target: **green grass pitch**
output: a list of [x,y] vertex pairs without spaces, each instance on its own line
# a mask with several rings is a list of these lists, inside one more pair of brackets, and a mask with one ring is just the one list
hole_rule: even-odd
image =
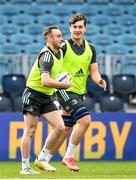
[[[57,171],[53,173],[46,173],[42,171],[41,171],[39,175],[20,175],[20,172],[19,174],[21,163],[19,162],[0,162],[0,179],[136,179],[136,162],[134,161],[93,161],[89,162],[78,162],[79,167],[80,165],[80,170],[79,172],[75,172],[68,170],[66,166],[62,165],[61,162],[51,162],[51,164],[57,168]],[[35,169],[34,164],[35,163],[31,162],[31,166]]]

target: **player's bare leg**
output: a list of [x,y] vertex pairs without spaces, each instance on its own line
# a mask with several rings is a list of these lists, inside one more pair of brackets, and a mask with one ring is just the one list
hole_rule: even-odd
[[56,170],[56,168],[52,166],[48,163],[48,156],[50,153],[51,148],[52,148],[61,135],[62,133],[63,135],[65,127],[63,121],[63,120],[59,112],[58,111],[55,111],[47,113],[41,116],[43,117],[43,118],[47,120],[50,125],[51,125],[53,129],[49,135],[48,136],[45,142],[45,144],[39,156],[38,155],[38,159],[36,159],[35,163],[38,168],[41,169],[46,172],[50,172],[48,171],[55,172]]
[[38,116],[32,115],[28,113],[27,112],[24,116],[24,120],[25,126],[24,132],[21,143],[21,147],[22,161],[22,167],[20,173],[23,174],[38,174],[40,173],[35,171],[31,168],[30,168],[29,164],[30,150],[32,137],[34,136],[37,126],[38,118]]
[[84,135],[89,126],[90,122],[90,115],[88,115],[84,117],[79,120],[78,121],[76,125],[71,134],[70,141],[65,155],[62,162],[71,170],[75,171],[79,171],[79,169],[80,169],[76,163],[74,156],[75,151],[76,147],[80,142],[81,139]]

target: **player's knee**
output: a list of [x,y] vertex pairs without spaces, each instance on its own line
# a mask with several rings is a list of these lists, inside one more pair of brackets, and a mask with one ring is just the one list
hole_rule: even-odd
[[31,125],[28,130],[28,133],[31,138],[33,137],[36,131],[37,126],[35,125]]
[[65,126],[64,125],[60,125],[56,127],[55,130],[55,131],[58,136],[65,132]]
[[82,118],[78,121],[79,124],[86,129],[89,127],[91,120],[91,119],[90,115],[88,115]]

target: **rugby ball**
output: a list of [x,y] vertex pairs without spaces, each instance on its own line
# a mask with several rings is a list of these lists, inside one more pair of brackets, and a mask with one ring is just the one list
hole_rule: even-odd
[[60,82],[61,82],[67,78],[68,77],[70,77],[70,74],[67,72],[63,72],[59,74],[55,77],[55,80],[59,81]]

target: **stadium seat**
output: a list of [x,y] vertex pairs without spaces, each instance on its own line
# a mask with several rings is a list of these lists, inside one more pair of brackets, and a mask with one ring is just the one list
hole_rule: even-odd
[[32,6],[27,6],[26,11],[28,15],[35,16],[37,17],[38,16],[44,15],[44,11],[45,13],[43,6],[37,5],[30,5]]
[[10,0],[10,3],[14,4],[25,5],[23,4],[28,4],[28,5],[32,4],[33,1],[31,0]]
[[108,5],[109,4],[109,0],[87,0],[87,3],[93,5],[91,4],[100,5]]
[[118,74],[113,76],[113,81],[112,81],[114,93],[116,93],[122,96],[126,96],[134,92],[136,87],[136,82],[135,75],[129,74],[131,75],[127,74]]
[[4,24],[6,21],[6,19],[4,15],[0,15],[0,24]]
[[90,96],[95,97],[93,98],[97,101],[99,101],[100,96],[104,95],[105,94],[109,94],[110,90],[110,85],[108,76],[104,74],[100,75],[102,76],[102,80],[103,79],[106,81],[107,85],[107,86],[106,90],[105,90],[97,85],[93,80],[92,81],[90,74],[88,77],[86,86],[87,90],[87,92]]
[[102,26],[106,26],[110,24],[111,22],[111,18],[107,16],[103,15],[96,15],[98,16],[93,16],[91,21],[93,22],[91,23],[101,27]]
[[61,31],[63,36],[69,34],[70,34],[69,31],[69,27],[64,24],[60,24],[59,28],[60,28]]
[[5,0],[0,0],[0,4],[5,4]]
[[36,3],[40,5],[43,4],[48,5],[49,4],[53,4],[53,5],[58,3],[58,0],[36,0]]
[[35,24],[32,24],[28,26],[27,25],[26,32],[28,32],[28,34],[36,36],[34,35],[37,35],[42,34],[44,29],[44,26]]
[[11,17],[10,16],[18,15],[19,13],[19,9],[17,8],[13,5],[7,5],[3,6],[3,8],[1,10],[1,14]]
[[5,96],[4,94],[0,94],[0,112],[11,112],[13,110],[12,107],[12,106],[10,98]]
[[[88,24],[86,28],[87,28],[86,33],[84,34],[91,35],[95,35],[99,34],[99,27],[91,24]],[[91,38],[91,37],[90,36],[90,38]]]
[[60,18],[52,14],[46,14],[43,16],[39,17],[39,22],[41,25],[48,26],[56,24],[60,24]]
[[130,15],[124,15],[126,16],[122,16],[118,19],[118,23],[121,23],[119,24],[127,27],[132,26],[134,26],[136,22],[135,17],[134,17]]
[[2,84],[3,92],[7,95],[11,96],[15,96],[22,95],[23,92],[25,88],[25,83],[26,81],[24,75],[18,74],[6,74],[8,75],[3,75],[2,80]]
[[134,5],[135,4],[135,0],[113,0],[113,4],[118,5]]
[[32,37],[30,35],[26,34],[23,34],[19,33],[11,37],[13,43],[20,45],[25,45],[33,43],[32,42]]
[[108,54],[112,54],[119,55],[128,54],[128,48],[125,46],[117,44],[118,45],[114,45],[107,47],[107,52]]
[[5,44],[6,42],[6,36],[5,36],[1,34],[0,35],[0,44]]
[[136,36],[131,34],[127,35],[121,35],[119,38],[119,43],[122,44],[129,46],[135,46],[136,44]]
[[89,21],[89,16],[93,16],[98,15],[98,11],[101,10],[97,7],[99,6],[93,6],[95,5],[91,6],[91,9],[90,6],[87,4],[84,5],[80,7],[79,8],[79,12],[82,14],[86,15],[88,18],[87,18]]
[[5,24],[3,25],[2,25],[1,29],[1,33],[8,36],[11,35],[16,34],[18,31],[18,27],[16,25],[10,24]]
[[100,101],[100,110],[103,112],[123,112],[124,110],[124,105],[123,100],[119,97],[115,95],[108,95],[106,96],[101,96]]
[[14,44],[10,43],[11,44],[5,44],[1,45],[1,47],[0,48],[2,53],[5,54],[9,55],[10,54],[17,54],[19,51],[18,46]]
[[13,110],[15,112],[22,112],[22,96],[20,95],[21,96],[16,96],[12,98]]
[[92,43],[94,43],[97,47],[97,45],[108,46],[106,45],[111,45],[113,40],[112,41],[112,37],[104,34],[100,35],[102,34],[98,35],[94,35],[91,39]]
[[13,19],[14,24],[18,25],[22,27],[23,26],[29,25],[31,21],[32,24],[32,20],[31,16],[25,15],[18,15],[20,16],[15,16]]
[[95,110],[95,102],[93,98],[87,94],[85,94],[84,99],[84,105],[87,107],[88,111],[94,112]]
[[119,24],[117,25],[111,25],[107,26],[105,30],[107,34],[112,35],[110,36],[114,36],[123,35],[121,34],[125,33],[125,29],[121,26]]
[[38,54],[41,50],[43,47],[42,45],[34,44],[30,45],[29,44],[27,48],[26,46],[26,52],[29,54],[33,54],[31,55],[35,54]]
[[109,6],[107,7],[106,7],[105,11],[105,15],[110,16],[114,16],[112,17],[116,16],[114,17],[118,16],[122,16],[124,14],[123,9],[122,7],[116,6]]
[[79,5],[84,4],[84,0],[77,0],[79,1],[75,0],[62,0],[62,3],[65,4],[70,4],[75,5],[76,4],[78,5],[81,4]]
[[130,56],[126,56],[124,60],[121,65],[121,72],[124,74],[131,74],[136,76],[136,55],[135,57],[132,53],[132,57],[130,54]]
[[54,13],[52,14],[59,16],[66,16],[70,14],[71,14],[71,9],[64,5],[58,5],[57,8],[54,6],[53,11]]

